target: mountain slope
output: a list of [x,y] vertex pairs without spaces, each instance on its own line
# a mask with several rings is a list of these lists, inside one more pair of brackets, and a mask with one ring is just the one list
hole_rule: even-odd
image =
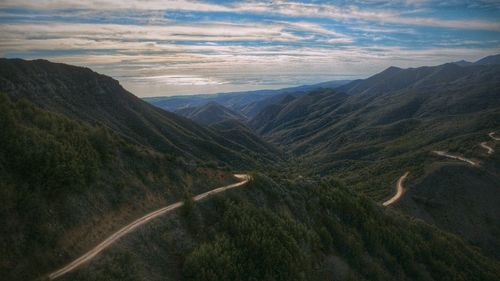
[[[268,108],[251,120],[250,124],[267,139],[289,151],[296,164],[290,171],[300,171],[303,175],[336,176],[355,189],[380,202],[392,196],[395,182],[405,171],[410,171],[408,198],[418,198],[412,201],[404,199],[396,206],[443,229],[460,235],[490,254],[498,251],[500,243],[498,232],[498,212],[491,200],[498,194],[498,187],[491,183],[499,180],[500,162],[497,156],[487,154],[478,144],[490,140],[488,133],[500,129],[500,65],[475,65],[461,66],[453,64],[445,64],[440,66],[411,69],[390,68],[365,80],[354,81],[340,88],[344,92],[332,91],[314,92]],[[454,163],[436,156],[432,150],[445,150],[480,162],[479,166],[471,168],[459,162],[461,169],[449,167],[427,171],[437,162]],[[424,202],[439,202],[439,206],[429,206]],[[460,171],[454,178],[452,171]]]
[[489,255],[499,258],[500,242],[498,235],[500,228],[500,207],[498,203],[500,199],[500,168],[500,157],[494,155],[495,159],[488,160],[482,165],[497,165],[496,169],[476,168],[458,163],[448,162],[435,163],[426,168],[424,175],[410,182],[408,194],[396,205],[405,212],[415,217],[420,218],[445,230],[462,236]]
[[[117,81],[109,77],[95,73],[89,69],[67,65],[53,63],[42,60],[28,61],[13,59],[0,59],[0,91],[6,93],[14,100],[25,98],[45,109],[93,124],[101,124],[117,132],[129,140],[141,145],[150,147],[164,153],[195,160],[211,160],[239,167],[253,165],[255,161],[241,153],[246,145],[222,137],[212,130],[197,124],[187,119],[154,107],[131,94],[121,87]],[[263,159],[274,159],[275,155],[265,155]]]
[[201,124],[209,125],[228,120],[244,121],[245,117],[215,102],[211,102],[199,107],[190,107],[181,109],[175,112],[176,113],[183,116],[188,118]]
[[[464,243],[456,236],[448,234],[417,220],[411,220],[392,211],[382,209],[367,198],[358,196],[334,181],[293,181],[288,178],[276,181],[261,175],[254,175],[254,179],[244,188],[227,191],[223,196],[197,204],[188,210],[171,214],[155,225],[149,225],[138,235],[128,237],[86,267],[65,276],[61,280],[81,281],[86,280],[201,280],[210,281],[239,280],[417,280],[443,280],[443,276],[449,276],[450,280],[495,280],[500,273],[498,263],[481,255],[477,250]],[[197,217],[197,224],[193,225],[188,223],[192,217]]]
[[86,251],[122,226],[152,210],[179,200],[186,194],[197,193],[229,183],[231,179],[228,172],[213,169],[222,165],[235,169],[273,163],[280,155],[270,147],[262,147],[262,141],[256,136],[234,140],[224,131],[220,134],[213,129],[199,125],[187,119],[151,106],[124,90],[117,81],[84,68],[38,60],[32,61],[0,59],[0,122],[2,129],[0,136],[0,192],[1,196],[0,223],[2,229],[1,242],[5,246],[0,257],[0,275],[9,280],[33,280],[46,272],[53,270]]
[[340,86],[349,82],[346,80],[335,80],[312,85],[306,85],[275,90],[260,90],[244,92],[224,93],[203,95],[181,96],[144,98],[144,100],[156,106],[172,112],[191,107],[199,107],[211,102],[215,102],[240,114],[249,118],[254,116],[263,108],[260,102],[273,97],[286,95],[287,94],[292,94],[296,95],[304,93],[317,88],[332,88]]
[[473,64],[480,65],[485,65],[500,64],[500,54],[496,54],[498,55],[494,55],[488,56],[477,61]]
[[[375,157],[382,147],[386,150],[392,149],[383,142],[393,142],[399,137],[411,134],[427,134],[425,138],[420,140],[415,139],[413,148],[420,147],[453,135],[469,133],[496,128],[500,125],[496,117],[500,108],[499,92],[494,89],[500,89],[500,66],[472,66],[462,67],[451,63],[439,66],[408,69],[390,68],[365,80],[351,82],[335,91],[329,90],[317,91],[266,109],[250,121],[251,126],[275,144],[286,145],[297,156],[326,157],[343,151],[347,152],[368,145],[374,149],[371,153]],[[355,155],[344,154],[344,159],[357,159]],[[448,126],[464,119],[468,120],[452,127]],[[364,152],[365,158],[370,156]]]
[[273,155],[280,156],[281,153],[275,146],[264,141],[245,125],[246,118],[239,114],[214,102],[210,102],[203,106],[186,108],[175,112],[201,124],[209,125],[209,127],[217,132],[219,136],[229,139],[237,143],[244,144],[244,148],[241,152],[246,155],[259,160],[259,162],[265,162],[265,159],[260,159],[268,155]]
[[43,110],[27,101],[11,102],[6,95],[0,93],[0,125],[2,129],[0,136],[0,218],[2,251],[0,255],[0,276],[6,280],[32,280],[74,258],[129,221],[169,202],[180,200],[186,192],[199,192],[228,181],[231,177],[225,172],[188,165],[181,159],[134,144],[112,131],[102,126],[94,126],[67,118],[63,115]]
[[[400,85],[393,91],[372,95],[367,86],[360,95],[321,89],[299,95],[286,95],[252,121],[260,133],[294,153],[289,166],[279,162],[280,153],[236,120],[225,120],[206,127],[148,105],[127,92],[114,80],[85,69],[41,61],[1,60],[0,87],[7,95],[0,94],[0,214],[2,252],[0,256],[0,276],[8,280],[35,280],[71,261],[121,227],[157,208],[186,198],[184,207],[137,229],[76,271],[62,276],[62,280],[392,280],[441,280],[445,276],[455,280],[496,280],[500,272],[498,261],[485,256],[458,237],[380,206],[368,197],[356,195],[353,190],[362,191],[376,200],[390,193],[392,176],[402,169],[411,169],[410,184],[417,178],[425,178],[424,167],[438,161],[429,149],[448,149],[482,161],[478,174],[498,172],[498,158],[491,158],[477,146],[498,125],[500,113],[490,87],[497,85],[495,69],[485,65],[477,72],[434,87],[435,98],[418,87]],[[266,163],[274,164],[259,167],[273,177],[252,174],[253,179],[245,188],[235,189],[194,205],[189,196],[232,182],[229,173],[210,168],[214,162],[237,167]],[[475,98],[488,101],[465,107],[461,104]],[[316,179],[323,175],[332,175],[346,182],[347,187],[330,178]],[[424,99],[415,104],[413,99],[422,91]],[[441,214],[418,206],[430,216]],[[455,100],[450,91],[463,90]],[[436,81],[435,76],[425,75],[425,79]],[[482,178],[488,185],[496,179]],[[375,89],[383,87],[375,81]]]

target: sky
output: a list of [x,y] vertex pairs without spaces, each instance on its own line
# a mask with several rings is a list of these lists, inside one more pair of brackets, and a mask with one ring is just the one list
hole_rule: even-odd
[[432,0],[271,1],[201,1],[179,0],[166,1],[154,0],[0,0],[0,56],[9,58],[42,59],[87,67],[117,79],[128,90],[140,97],[198,94],[279,88],[337,80],[364,78],[383,70],[389,66],[414,67],[439,64],[463,59],[473,61],[489,55],[500,53],[500,0]]

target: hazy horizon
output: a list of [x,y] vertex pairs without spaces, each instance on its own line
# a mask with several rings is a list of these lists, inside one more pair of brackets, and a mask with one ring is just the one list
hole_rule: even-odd
[[438,3],[426,0],[374,1],[186,1],[79,1],[69,0],[19,1],[7,0],[0,3],[0,34],[4,39],[0,46],[0,56],[9,58],[42,59],[88,67],[119,80],[126,89],[141,97],[184,95],[284,88],[333,80],[348,80],[368,77],[390,66],[411,67],[439,64],[463,59],[473,61],[489,55],[500,53],[500,3],[493,1],[442,1]]

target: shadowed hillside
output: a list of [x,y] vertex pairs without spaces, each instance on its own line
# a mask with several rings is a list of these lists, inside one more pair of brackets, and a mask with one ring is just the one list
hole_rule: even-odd
[[[391,280],[495,280],[500,274],[496,253],[498,246],[498,208],[496,202],[499,162],[497,151],[489,153],[481,143],[495,151],[498,147],[490,132],[500,129],[499,66],[492,64],[451,64],[413,69],[390,68],[368,79],[354,81],[338,89],[321,88],[295,93],[282,93],[257,101],[263,109],[247,123],[239,112],[214,103],[199,107],[184,109],[183,113],[199,123],[149,105],[122,88],[117,81],[87,69],[42,61],[4,60],[0,61],[0,104],[0,223],[5,230],[0,238],[6,249],[0,257],[0,275],[12,280],[36,280],[72,261],[123,226],[151,211],[180,200],[185,203],[180,209],[153,220],[123,237],[89,262],[61,276],[61,280]],[[239,169],[256,170],[248,184],[195,203],[191,196],[234,181],[229,173]],[[402,199],[387,208],[378,203],[393,195],[395,181],[406,171],[410,171]],[[445,151],[471,159],[472,164],[435,154],[433,150]],[[416,220],[398,211],[423,219]]]
[[117,81],[84,68],[42,61],[30,61],[1,59],[0,64],[0,90],[8,95],[2,94],[0,122],[2,126],[0,160],[2,205],[0,221],[7,231],[1,238],[5,248],[1,258],[1,275],[13,280],[30,280],[58,267],[94,245],[118,228],[149,211],[180,199],[187,193],[197,193],[232,181],[228,172],[213,170],[219,166],[228,168],[255,167],[258,162],[264,164],[279,158],[277,150],[262,142],[258,137],[241,135],[234,139],[224,130],[220,135],[213,129],[199,125],[187,119],[151,106],[124,90]]
[[[449,276],[448,280],[496,280],[500,269],[498,264],[484,257],[457,237],[375,205],[371,200],[358,196],[334,181],[313,182],[309,181],[274,180],[260,175],[254,175],[254,180],[245,188],[230,191],[225,195],[195,205],[190,209],[170,215],[157,224],[142,229],[137,235],[129,237],[87,267],[64,276],[61,280],[96,280],[123,279],[128,280],[145,279],[155,281],[169,277],[175,280],[345,280],[443,280],[443,276]],[[192,217],[197,217],[197,225],[190,224]]]
[[[290,97],[265,109],[249,122],[266,139],[290,152],[291,161],[297,164],[288,171],[311,176],[332,175],[343,180],[356,190],[380,202],[392,196],[396,179],[407,171],[411,171],[408,183],[410,188],[407,197],[395,206],[412,215],[421,218],[444,229],[460,235],[490,254],[495,255],[499,248],[499,234],[497,200],[500,164],[496,151],[490,155],[479,144],[488,140],[488,145],[496,147],[488,133],[500,129],[500,65],[486,62],[495,60],[493,56],[474,63],[464,65],[446,64],[440,66],[403,69],[392,67],[367,79],[354,81],[335,90],[314,91],[298,97]],[[481,164],[472,168],[465,163],[430,169],[443,160],[434,154],[432,150],[443,150],[472,159]]]
[[123,225],[147,212],[183,197],[186,192],[197,193],[231,180],[229,173],[188,165],[180,158],[161,153],[130,142],[106,127],[95,126],[69,119],[63,115],[43,110],[26,101],[12,102],[5,95],[0,94],[0,125],[2,129],[0,136],[0,216],[2,252],[0,256],[0,275],[7,280],[31,280],[67,262]]
[[[62,64],[57,64],[42,60],[29,61],[9,59],[0,59],[0,91],[6,93],[14,100],[25,98],[44,109],[64,114],[64,115],[93,124],[103,125],[115,131],[132,142],[153,148],[161,152],[183,157],[189,160],[214,160],[229,165],[242,167],[255,164],[254,160],[240,152],[245,149],[245,143],[238,143],[220,136],[214,131],[172,113],[167,112],[150,105],[123,89],[117,81],[109,77],[95,73],[89,69]],[[268,160],[275,159],[276,155],[264,155]]]
[[[461,147],[471,150],[489,131],[500,127],[500,103],[499,92],[495,89],[500,89],[500,65],[474,65],[462,67],[454,64],[446,64],[441,66],[409,69],[390,68],[367,79],[352,82],[335,90],[326,90],[314,91],[296,98],[290,98],[268,107],[250,121],[251,126],[268,140],[287,149],[293,157],[301,159],[301,163],[306,163],[304,168],[313,167],[309,172],[322,175],[335,173],[377,198],[382,199],[387,193],[380,187],[406,170],[411,168],[419,170],[433,158],[428,156],[431,149]],[[375,174],[377,177],[360,177],[361,170],[365,175]],[[398,167],[397,171],[391,167]]]

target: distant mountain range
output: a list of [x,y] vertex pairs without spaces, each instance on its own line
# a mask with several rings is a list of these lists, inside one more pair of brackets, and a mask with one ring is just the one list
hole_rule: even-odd
[[336,80],[312,85],[307,85],[276,90],[262,90],[243,92],[198,95],[162,97],[144,98],[144,100],[156,106],[171,112],[175,112],[185,108],[202,106],[208,103],[213,102],[217,103],[241,114],[247,117],[251,117],[258,113],[269,101],[264,101],[271,97],[281,96],[285,94],[290,94],[295,95],[308,92],[312,89],[319,88],[330,88],[339,86],[348,83],[350,80]]
[[452,63],[462,66],[473,65],[473,64],[478,65],[483,65],[500,64],[500,54],[498,55],[493,55],[485,57],[475,62],[471,62],[463,60],[457,61]]

